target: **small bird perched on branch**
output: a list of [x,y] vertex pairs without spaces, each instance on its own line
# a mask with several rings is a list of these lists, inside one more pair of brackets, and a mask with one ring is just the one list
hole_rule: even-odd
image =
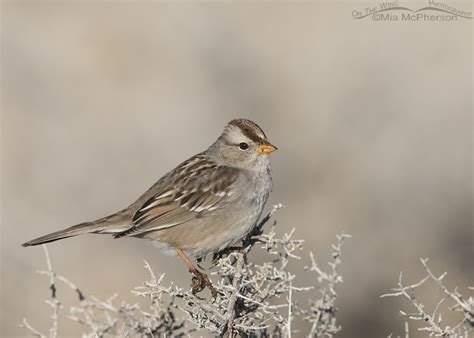
[[90,222],[83,223],[25,242],[23,246],[33,246],[88,233],[105,234],[113,234],[114,238],[131,237],[145,238],[157,242],[159,246],[171,253],[176,252],[185,263],[194,276],[192,284],[193,293],[200,292],[207,286],[215,296],[216,291],[206,275],[195,267],[190,258],[198,259],[220,251],[238,242],[249,233],[260,217],[272,186],[270,163],[268,154],[278,149],[269,142],[263,130],[254,122],[244,119],[234,119],[227,124],[218,139],[206,150],[183,162],[160,179],[131,205],[115,214]]

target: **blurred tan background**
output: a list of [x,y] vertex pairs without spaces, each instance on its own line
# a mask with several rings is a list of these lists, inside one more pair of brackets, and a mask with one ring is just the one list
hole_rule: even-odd
[[[296,227],[295,237],[307,239],[306,250],[312,250],[320,261],[328,261],[329,245],[342,230],[354,236],[344,249],[343,266],[344,283],[339,291],[339,320],[343,327],[340,337],[380,337],[404,332],[398,309],[411,310],[397,300],[378,298],[396,284],[401,269],[410,283],[424,275],[418,257],[429,257],[434,272],[448,271],[447,286],[464,288],[473,284],[472,151],[472,19],[453,22],[378,22],[352,19],[351,12],[377,2],[291,2],[234,3],[220,2],[2,1],[2,104],[1,337],[26,335],[18,325],[24,316],[37,328],[47,332],[50,310],[43,300],[49,296],[48,281],[34,271],[45,268],[42,248],[21,248],[20,243],[64,227],[103,216],[124,207],[180,161],[206,148],[218,135],[226,122],[235,117],[248,117],[259,123],[280,150],[273,155],[274,189],[269,204],[281,202],[287,206],[277,216],[282,232]],[[49,244],[55,270],[78,284],[85,293],[104,298],[119,293],[119,299],[135,301],[129,290],[147,278],[142,259],[148,260],[157,272],[167,272],[167,279],[187,287],[190,278],[178,258],[164,256],[146,241],[130,239],[115,240],[107,236],[86,236]],[[80,334],[80,326],[64,318],[59,326],[63,336]],[[420,295],[429,306],[440,298],[440,293],[430,288]],[[76,297],[63,286],[57,291],[68,307]],[[456,7],[472,10],[472,3],[459,1]],[[413,337],[423,337],[413,329]]]

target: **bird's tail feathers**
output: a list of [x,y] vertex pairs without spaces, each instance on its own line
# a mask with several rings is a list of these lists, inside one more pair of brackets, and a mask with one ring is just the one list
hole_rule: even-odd
[[22,244],[25,247],[39,245],[83,234],[92,233],[115,233],[124,231],[130,226],[131,220],[127,208],[115,214],[97,220],[92,222],[87,222],[72,226],[68,228],[54,232],[32,240]]

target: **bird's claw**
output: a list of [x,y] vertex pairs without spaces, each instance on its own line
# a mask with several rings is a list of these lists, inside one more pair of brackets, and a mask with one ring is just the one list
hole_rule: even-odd
[[194,274],[191,285],[193,295],[195,295],[198,293],[202,291],[207,287],[210,291],[213,298],[217,298],[217,291],[211,282],[206,274],[199,271],[196,271],[192,273]]

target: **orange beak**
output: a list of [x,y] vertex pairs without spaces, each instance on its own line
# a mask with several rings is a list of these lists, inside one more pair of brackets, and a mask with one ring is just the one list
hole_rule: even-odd
[[267,154],[271,153],[279,148],[269,143],[267,143],[262,145],[261,145],[256,149],[257,153],[262,154]]

